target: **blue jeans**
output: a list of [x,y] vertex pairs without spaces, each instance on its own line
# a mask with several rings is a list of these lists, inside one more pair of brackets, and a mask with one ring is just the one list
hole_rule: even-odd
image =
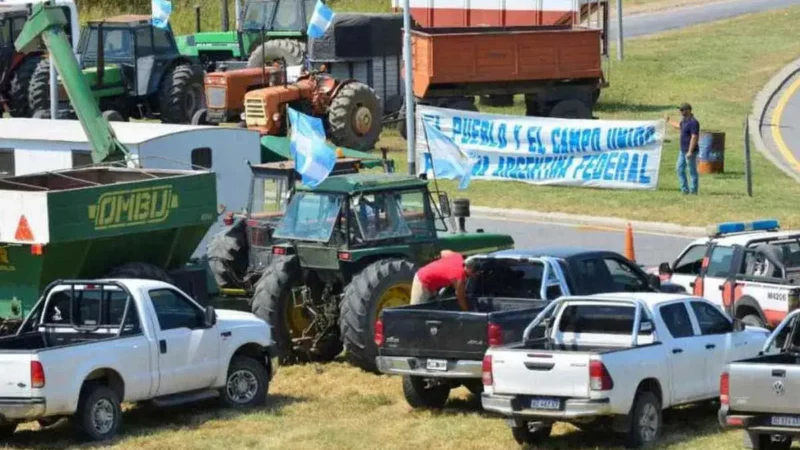
[[[697,152],[694,152],[688,159],[686,156],[686,152],[679,152],[676,168],[681,191],[684,193],[691,193],[696,194],[698,190]],[[691,186],[687,186],[686,169],[688,165],[689,174]]]

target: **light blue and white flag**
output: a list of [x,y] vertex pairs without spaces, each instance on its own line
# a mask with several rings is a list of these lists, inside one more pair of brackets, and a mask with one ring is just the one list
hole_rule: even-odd
[[172,9],[172,4],[170,0],[152,0],[152,25],[161,29],[166,29],[169,23],[169,19]]
[[307,34],[312,38],[318,39],[324,36],[325,32],[329,27],[333,21],[335,14],[328,6],[324,4],[322,0],[317,0],[315,8],[307,29]]
[[295,170],[302,176],[302,183],[313,188],[326,179],[333,169],[336,162],[336,153],[327,143],[323,124],[321,119],[306,115],[291,108],[287,108],[291,127],[290,150],[295,163]]
[[461,150],[456,143],[440,131],[427,120],[423,120],[430,157],[430,161],[435,177],[446,179],[460,179],[458,189],[466,189],[470,181],[473,168],[477,161],[472,159]]

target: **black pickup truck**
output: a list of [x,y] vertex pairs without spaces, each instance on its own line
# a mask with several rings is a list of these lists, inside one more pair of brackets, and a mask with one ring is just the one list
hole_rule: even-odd
[[562,296],[617,292],[680,291],[684,288],[666,284],[662,286],[658,277],[646,274],[641,268],[617,253],[573,248],[532,250],[506,250],[477,257],[479,273],[469,280],[467,287],[470,311],[461,311],[455,299],[446,297],[424,304],[384,309],[376,325],[375,341],[379,348],[379,355],[376,359],[379,371],[386,374],[402,375],[404,395],[412,407],[441,408],[446,402],[451,389],[464,386],[477,396],[482,390],[482,362],[485,351],[489,346],[509,344],[520,341],[525,328],[549,302]]

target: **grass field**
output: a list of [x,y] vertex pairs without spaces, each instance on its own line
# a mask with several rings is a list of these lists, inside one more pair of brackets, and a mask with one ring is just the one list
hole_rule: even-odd
[[[172,450],[209,449],[296,449],[300,450],[333,449],[411,449],[494,450],[518,448],[502,418],[481,412],[479,404],[463,387],[452,393],[450,402],[443,412],[412,411],[403,399],[400,378],[370,375],[339,362],[318,366],[297,366],[281,368],[270,390],[270,406],[262,410],[244,414],[218,409],[214,403],[160,410],[134,409],[126,413],[122,437],[107,448],[125,450],[168,449]],[[740,448],[740,432],[721,432],[715,418],[715,408],[703,405],[666,413],[664,426],[667,433],[661,448],[675,450],[701,449],[716,450]],[[588,434],[568,425],[557,425],[551,440],[540,448],[566,450],[620,449],[620,440],[613,434]],[[16,433],[13,443],[17,448],[34,448],[63,449],[75,447],[69,425],[65,422],[49,430],[37,431],[35,425]]]

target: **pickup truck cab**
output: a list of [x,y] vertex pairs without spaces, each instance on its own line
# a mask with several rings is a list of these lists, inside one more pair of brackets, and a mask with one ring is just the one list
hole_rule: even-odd
[[689,292],[707,299],[724,308],[730,316],[741,320],[749,325],[771,328],[777,326],[790,310],[800,306],[800,230],[790,231],[781,231],[777,220],[760,220],[752,222],[731,222],[709,227],[709,236],[696,240],[687,246],[672,263],[662,263],[657,269],[662,279],[682,286]]
[[513,435],[518,443],[534,444],[547,438],[555,421],[569,422],[584,428],[608,428],[625,434],[628,447],[647,445],[657,440],[661,429],[662,410],[679,405],[715,399],[718,393],[718,379],[726,362],[757,355],[769,333],[764,329],[748,327],[728,317],[716,306],[702,298],[683,295],[656,293],[618,293],[579,297],[564,297],[549,304],[524,331],[521,344],[489,348],[483,360],[483,385],[482,404],[484,409],[500,413],[509,418]]
[[800,436],[800,330],[797,323],[800,318],[800,310],[795,310],[775,329],[765,344],[761,353],[757,357],[735,361],[728,364],[720,378],[720,399],[719,422],[724,427],[745,429],[744,438],[745,447],[758,450],[774,449],[779,450],[789,449],[793,439]]
[[264,404],[269,383],[276,369],[271,357],[272,343],[268,324],[250,313],[204,308],[174,286],[159,281],[120,279],[93,281],[57,281],[49,286],[15,334],[0,339],[0,437],[9,439],[19,423],[36,420],[43,423],[71,415],[81,437],[96,441],[109,439],[117,433],[122,419],[120,403],[149,401],[158,407],[218,397],[230,407],[246,407]]
[[439,408],[445,405],[451,389],[464,385],[475,395],[480,395],[482,388],[480,380],[483,355],[489,346],[520,342],[524,329],[549,302],[565,295],[586,295],[605,292],[653,292],[670,287],[667,282],[663,287],[657,277],[648,275],[632,262],[614,252],[573,248],[547,248],[527,250],[507,250],[471,257],[478,262],[478,274],[468,281],[467,290],[472,310],[463,312],[454,299],[444,299],[423,304],[384,309],[376,325],[376,343],[379,347],[379,356],[375,359],[381,373],[403,375],[403,389],[407,402],[414,407]]

